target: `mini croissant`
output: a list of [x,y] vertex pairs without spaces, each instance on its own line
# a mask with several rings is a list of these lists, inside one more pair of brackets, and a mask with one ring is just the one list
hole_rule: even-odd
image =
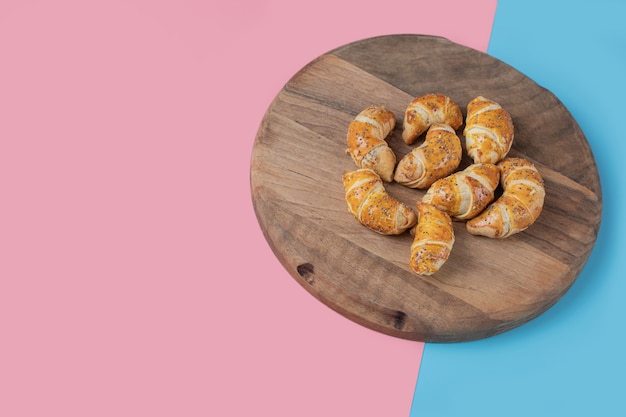
[[500,182],[500,169],[494,164],[472,164],[465,169],[434,182],[423,197],[422,202],[429,203],[446,212],[455,220],[468,220],[479,214],[494,198],[494,192]]
[[394,181],[409,187],[422,189],[427,188],[438,179],[449,175],[455,171],[461,162],[462,154],[462,148],[460,140],[453,129],[449,126],[444,124],[434,124],[429,128],[424,142],[402,158],[399,162],[395,172]]
[[514,128],[510,114],[497,103],[481,96],[479,96],[470,101],[467,107],[467,115],[466,124],[464,130],[464,135],[466,139],[466,147],[468,155],[473,159],[474,163],[490,163],[495,164],[507,155],[511,147],[514,136]]
[[395,235],[400,234],[416,224],[417,219],[415,212],[409,207],[390,196],[384,188],[382,180],[372,169],[359,169],[354,171],[348,172],[343,175],[343,183],[345,190],[345,197],[349,210],[361,224],[379,233],[386,235]]
[[418,222],[414,229],[414,239],[410,249],[411,253],[410,258],[410,266],[414,272],[420,275],[431,275],[439,270],[449,257],[455,240],[454,232],[451,219],[448,214],[438,209],[434,206],[430,204],[417,202],[418,218]]
[[506,158],[498,164],[501,170],[501,184],[504,191],[501,197],[493,203],[483,212],[473,219],[467,222],[466,226],[469,233],[494,238],[504,238],[523,231],[533,224],[542,211],[545,195],[545,191],[542,177],[533,164],[521,158]]
[[460,127],[463,121],[463,117],[460,109],[458,105],[448,97],[442,94],[427,94],[416,98],[408,105],[405,112],[402,137],[406,144],[411,144],[432,125],[436,123],[443,123],[447,124],[456,130]]
[[396,162],[396,157],[393,151],[384,140],[390,132],[394,129],[396,121],[394,114],[384,106],[372,106],[365,109],[360,113],[356,117],[350,124],[348,128],[347,143],[349,147],[345,150],[352,158],[359,168],[369,168],[376,172],[384,181],[389,182],[393,181],[393,174]]

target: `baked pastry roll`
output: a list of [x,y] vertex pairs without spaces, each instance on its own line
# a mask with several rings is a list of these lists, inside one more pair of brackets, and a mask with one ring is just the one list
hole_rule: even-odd
[[455,239],[452,221],[449,215],[430,204],[419,202],[417,203],[418,217],[418,222],[414,229],[414,239],[410,249],[410,267],[417,275],[431,275],[439,270],[447,260],[451,252]]
[[486,98],[479,96],[470,101],[467,107],[467,117],[464,131],[464,135],[466,139],[466,147],[468,155],[473,159],[474,163],[488,163],[495,164],[506,156],[511,148],[514,137],[514,126],[510,114],[496,102]]
[[500,181],[500,168],[493,164],[473,164],[462,170],[434,182],[423,197],[422,202],[431,204],[446,212],[455,220],[467,220],[473,218],[485,209],[494,199],[494,193]]
[[463,122],[463,117],[459,106],[447,96],[442,94],[427,94],[416,98],[408,105],[405,111],[402,136],[405,143],[411,144],[432,125],[438,123],[442,123],[447,124],[456,130],[460,127]]
[[462,146],[459,138],[451,127],[445,124],[434,124],[429,128],[423,143],[404,156],[399,162],[396,168],[394,177],[395,181],[411,188],[425,189],[437,180],[453,173],[458,167],[462,158]]
[[379,175],[384,181],[389,182],[393,181],[393,174],[397,160],[395,154],[388,144],[385,139],[395,126],[396,120],[394,115],[390,110],[383,106],[370,106],[358,114],[348,127],[347,141],[348,147],[345,151],[352,157],[358,168],[367,168],[371,169]]
[[416,213],[406,205],[390,196],[387,192],[380,177],[372,169],[360,169],[346,173],[343,176],[343,183],[345,191],[345,198],[349,210],[361,224],[379,233],[386,235],[395,235],[400,234],[416,224],[417,218]]
[[466,226],[469,233],[494,238],[504,238],[525,230],[534,223],[542,211],[545,195],[545,190],[542,177],[534,165],[530,162],[521,158],[506,158],[498,164],[501,170],[501,184],[503,188],[503,194],[482,213],[473,219],[467,222]]

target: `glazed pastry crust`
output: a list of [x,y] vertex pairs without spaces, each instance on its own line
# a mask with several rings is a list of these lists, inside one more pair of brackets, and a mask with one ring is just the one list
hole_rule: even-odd
[[467,117],[464,131],[464,135],[466,139],[466,147],[468,155],[473,159],[474,163],[488,163],[495,164],[504,158],[508,153],[511,147],[514,137],[514,127],[510,114],[496,102],[486,98],[479,96],[470,101],[467,107]]
[[459,138],[451,127],[445,124],[435,124],[430,127],[423,143],[404,156],[399,162],[395,172],[394,180],[399,183],[412,188],[425,189],[437,180],[453,173],[459,166],[462,156],[462,146]]
[[404,232],[415,225],[417,221],[416,213],[406,205],[390,196],[387,192],[380,177],[371,169],[359,169],[351,172],[346,172],[343,176],[343,183],[345,191],[345,198],[349,210],[361,224],[381,234],[388,235],[396,235]]
[[422,202],[429,203],[446,212],[455,220],[463,221],[471,219],[483,211],[494,198],[494,193],[500,181],[500,168],[492,164],[472,164],[462,171],[457,172],[434,182],[423,197]]
[[466,226],[469,233],[494,238],[505,238],[525,230],[534,223],[542,211],[545,195],[545,190],[542,177],[534,165],[530,162],[521,158],[506,158],[498,164],[501,170],[501,184],[504,191],[501,197],[493,203],[482,214],[467,222]]
[[418,222],[414,229],[414,239],[411,246],[410,267],[417,275],[431,275],[439,270],[447,260],[451,252],[455,239],[452,221],[448,214],[427,203],[417,202],[418,218]]
[[348,128],[346,153],[350,155],[358,168],[367,168],[371,169],[379,175],[384,181],[389,182],[393,181],[393,174],[397,160],[395,154],[388,144],[385,139],[395,126],[396,120],[394,115],[390,110],[383,106],[370,106],[357,115]]
[[427,94],[416,98],[406,107],[403,123],[403,131],[402,136],[405,143],[411,144],[433,124],[442,123],[449,125],[455,130],[459,128],[463,122],[463,117],[459,106],[451,99],[447,96],[442,94]]

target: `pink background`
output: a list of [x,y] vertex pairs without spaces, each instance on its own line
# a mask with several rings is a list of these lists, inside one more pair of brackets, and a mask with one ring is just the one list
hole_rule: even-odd
[[249,190],[249,159],[256,131],[268,105],[285,82],[306,63],[331,49],[365,37],[396,33],[434,34],[485,51],[497,1],[466,2],[462,0],[430,1],[349,2],[237,1],[61,0],[57,1],[7,0],[0,3],[0,409],[0,416],[231,416],[409,415],[423,345],[378,334],[344,319],[311,297],[283,270],[264,240],[254,215]]

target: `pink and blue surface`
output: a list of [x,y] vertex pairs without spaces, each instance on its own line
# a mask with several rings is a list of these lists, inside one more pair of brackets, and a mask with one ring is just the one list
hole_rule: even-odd
[[[620,126],[626,74],[626,3],[605,0],[592,3],[572,1],[443,1],[335,2],[146,0],[78,0],[0,2],[0,399],[1,416],[469,416],[624,415],[626,286],[625,225],[619,211],[626,203],[622,178],[624,133]],[[573,288],[551,309],[526,325],[492,338],[457,344],[424,344],[393,338],[361,327],[328,309],[303,290],[287,273],[272,254],[255,219],[249,188],[249,160],[256,131],[267,107],[285,82],[312,59],[334,48],[367,37],[400,33],[440,35],[503,60],[555,94],[571,112],[589,141],[599,169],[603,193],[603,219],[595,249]]]

